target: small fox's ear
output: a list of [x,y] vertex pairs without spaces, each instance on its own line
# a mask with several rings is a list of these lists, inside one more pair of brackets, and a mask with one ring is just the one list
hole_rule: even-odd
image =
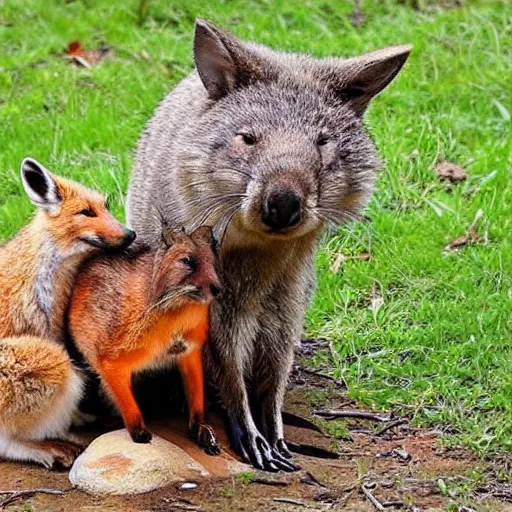
[[195,240],[200,240],[204,241],[210,245],[210,246],[214,247],[216,243],[212,228],[209,226],[201,226],[192,231],[191,238]]
[[197,71],[212,100],[221,98],[237,87],[248,83],[257,77],[262,68],[262,64],[250,51],[244,43],[228,32],[222,30],[202,19],[196,19],[194,39],[194,58]]
[[412,49],[411,45],[389,47],[352,58],[339,61],[334,82],[334,86],[336,95],[347,101],[358,114],[363,114],[371,100],[393,81],[405,63]]
[[20,171],[23,185],[28,197],[35,206],[44,210],[51,214],[55,214],[59,212],[62,201],[57,185],[53,177],[47,169],[34,159],[30,158],[25,158],[22,162]]
[[178,229],[174,229],[165,224],[162,229],[162,241],[166,247],[170,247],[174,244],[188,237],[186,233],[184,228]]

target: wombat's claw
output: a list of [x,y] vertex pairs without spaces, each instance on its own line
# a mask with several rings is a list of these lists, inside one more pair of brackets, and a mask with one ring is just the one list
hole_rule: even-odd
[[207,424],[200,424],[197,429],[196,439],[199,446],[203,449],[205,453],[212,456],[219,455],[221,451],[216,438],[215,432],[213,428]]
[[278,439],[275,444],[274,447],[275,451],[276,451],[285,458],[290,459],[293,457],[291,453],[288,448],[284,439]]
[[276,472],[281,470],[288,472],[297,471],[299,468],[287,460],[268,444],[268,442],[262,437],[258,435],[247,443],[247,451],[249,455],[248,460],[258,469],[272,472]]

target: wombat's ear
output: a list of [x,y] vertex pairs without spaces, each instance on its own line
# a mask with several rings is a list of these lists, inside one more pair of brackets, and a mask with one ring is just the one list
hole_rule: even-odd
[[38,162],[31,158],[25,158],[22,162],[20,170],[23,186],[30,200],[36,207],[40,208],[53,215],[57,214],[60,210],[62,200],[55,180],[48,170]]
[[211,99],[219,99],[227,94],[236,87],[249,81],[259,68],[255,63],[256,58],[250,54],[243,42],[237,39],[233,35],[218,28],[202,19],[196,19],[194,41],[194,58],[197,71]]
[[397,75],[406,61],[412,49],[411,45],[389,47],[352,58],[340,61],[334,86],[337,95],[348,102],[358,114],[363,114],[372,98],[382,91]]

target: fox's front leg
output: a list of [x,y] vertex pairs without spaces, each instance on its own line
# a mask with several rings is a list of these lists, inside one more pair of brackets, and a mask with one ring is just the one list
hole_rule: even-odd
[[125,426],[129,433],[132,439],[136,443],[149,443],[153,437],[146,427],[142,415],[134,396],[132,389],[132,379],[133,369],[129,362],[119,359],[114,361],[106,360],[101,361],[98,370],[105,386],[118,408],[122,415]]
[[179,358],[178,363],[183,380],[185,389],[187,394],[189,410],[189,430],[199,446],[209,455],[218,455],[220,451],[217,441],[214,429],[205,422],[204,387],[204,375],[202,355],[202,347],[203,343],[201,330],[199,329],[187,337],[191,343],[195,344],[194,348],[188,353]]

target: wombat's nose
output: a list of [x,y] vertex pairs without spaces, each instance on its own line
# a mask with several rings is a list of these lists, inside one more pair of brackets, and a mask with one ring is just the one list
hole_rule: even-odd
[[294,191],[288,190],[276,191],[271,193],[264,204],[262,214],[262,219],[265,224],[274,230],[278,230],[291,227],[297,224],[301,218],[301,199]]

